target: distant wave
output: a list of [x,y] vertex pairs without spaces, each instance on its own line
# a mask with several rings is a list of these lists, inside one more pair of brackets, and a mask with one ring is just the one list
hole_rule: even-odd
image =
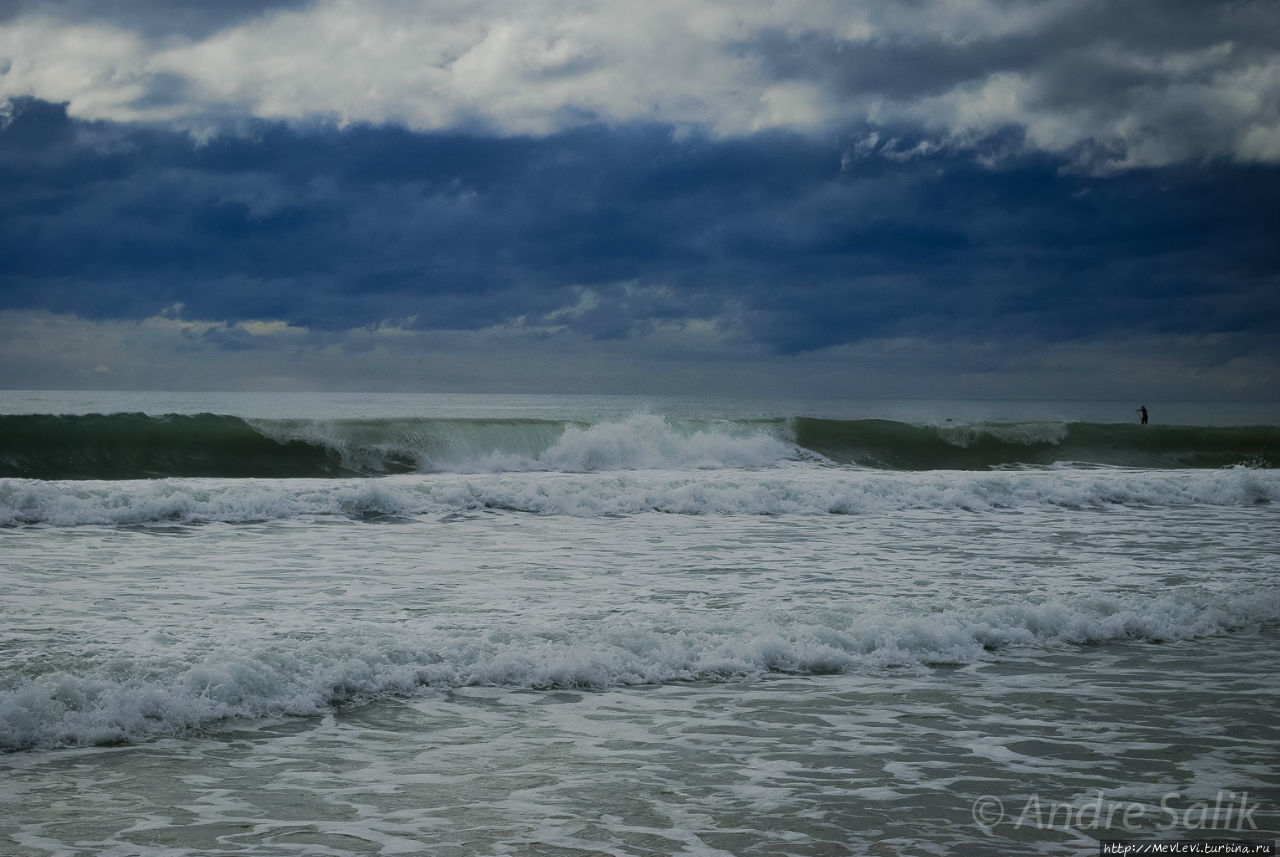
[[601,474],[530,473],[406,475],[374,479],[162,479],[119,481],[0,479],[0,526],[150,525],[164,523],[250,522],[328,516],[367,520],[504,511],[587,517],[635,515],[650,512],[698,515],[780,515],[873,514],[912,509],[992,510],[1053,507],[1248,505],[1280,501],[1280,470],[1248,469],[1136,471],[1101,468],[980,472],[966,471],[880,471],[796,464],[764,470],[642,471]]
[[302,440],[274,439],[240,418],[205,414],[153,416],[133,412],[128,414],[69,416],[44,415],[0,416],[0,475],[47,479],[126,479],[180,476],[278,477],[331,476],[342,474],[343,469],[337,452]]
[[138,413],[70,416],[44,415],[0,416],[0,476],[52,480],[164,478],[168,477],[323,478],[413,473],[553,471],[575,473],[618,470],[768,468],[799,459],[889,470],[978,470],[1071,463],[1142,468],[1215,468],[1241,465],[1262,468],[1280,467],[1280,426],[1192,427],[1049,422],[920,425],[884,420],[825,420],[802,417],[766,420],[682,420],[639,413],[622,420],[593,423],[519,419],[252,420],[213,414],[152,416]]
[[923,426],[885,420],[826,420],[799,418],[794,420],[796,444],[837,462],[879,468],[913,470],[949,469],[976,470],[1014,466],[1041,466],[1064,462],[1140,468],[1213,468],[1238,465],[1271,468],[1280,466],[1280,426],[1203,427],[1069,422],[1032,422],[953,424]]
[[62,655],[42,662],[39,675],[21,676],[14,671],[0,680],[0,750],[137,741],[209,728],[231,720],[321,713],[345,702],[469,686],[535,688],[602,688],[670,682],[748,679],[768,672],[819,675],[889,667],[971,663],[996,658],[1001,650],[1017,646],[1048,648],[1108,642],[1185,640],[1271,626],[1280,619],[1280,593],[1271,589],[1231,593],[1188,590],[1146,597],[1075,597],[1045,602],[1020,601],[931,612],[865,612],[855,608],[791,614],[719,616],[713,621],[676,613],[657,621],[620,618],[579,628],[508,627],[498,635],[475,629],[396,626],[352,627],[302,636],[283,633],[248,639],[185,639],[182,629],[149,629],[128,649]]

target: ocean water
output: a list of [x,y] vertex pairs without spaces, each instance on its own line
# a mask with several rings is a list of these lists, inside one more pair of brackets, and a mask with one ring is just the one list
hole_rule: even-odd
[[0,855],[715,855],[1093,854],[1108,839],[1275,839],[1280,836],[1280,411],[1275,407],[1148,403],[1154,424],[1136,426],[1135,403],[647,400],[613,397],[12,393],[0,399]]

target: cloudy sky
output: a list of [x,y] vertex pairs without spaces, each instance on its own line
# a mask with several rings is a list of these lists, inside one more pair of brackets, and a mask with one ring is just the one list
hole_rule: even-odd
[[0,388],[494,391],[1274,400],[1280,390],[1280,20],[1274,0],[792,0],[650,0],[642,3],[595,0],[254,0],[125,2],[5,0],[0,18]]

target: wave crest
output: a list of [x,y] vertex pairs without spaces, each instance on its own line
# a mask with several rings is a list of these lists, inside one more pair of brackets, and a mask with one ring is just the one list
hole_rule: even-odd
[[1074,598],[919,612],[865,613],[853,608],[823,611],[822,617],[804,614],[741,615],[709,621],[672,614],[657,622],[621,619],[577,629],[504,628],[498,631],[354,627],[301,637],[283,633],[259,639],[202,641],[186,647],[172,634],[146,634],[133,651],[93,660],[79,671],[66,669],[23,679],[11,677],[0,686],[0,749],[137,741],[214,726],[231,719],[316,714],[348,701],[468,686],[597,689],[678,681],[716,681],[755,677],[768,672],[815,675],[908,666],[923,667],[991,660],[1010,647],[1056,648],[1102,642],[1187,640],[1280,622],[1280,595],[1272,590],[1226,594],[1192,590],[1149,598]]
[[492,510],[585,517],[631,515],[652,512],[701,515],[778,515],[875,514],[914,509],[1016,509],[1053,507],[1247,505],[1280,501],[1280,471],[1247,469],[1143,472],[1099,469],[979,472],[909,473],[843,469],[797,464],[765,471],[639,471],[623,473],[507,473],[472,476],[448,474],[361,479],[311,480],[261,480],[185,479],[61,482],[13,479],[0,480],[0,526],[42,525],[142,525],[167,522],[193,523],[265,521],[314,516],[340,516],[359,519],[387,516],[408,518]]
[[769,468],[801,460],[892,470],[981,470],[1071,462],[1145,468],[1215,468],[1240,464],[1271,469],[1280,463],[1280,427],[1194,427],[1042,422],[916,425],[885,420],[827,420],[807,418],[752,420],[684,420],[639,413],[617,421],[585,422],[521,419],[245,420],[232,416],[115,414],[76,416],[0,416],[0,476],[40,479],[128,479],[176,477],[271,478],[377,476],[410,473],[487,473],[533,471],[590,472],[625,470]]

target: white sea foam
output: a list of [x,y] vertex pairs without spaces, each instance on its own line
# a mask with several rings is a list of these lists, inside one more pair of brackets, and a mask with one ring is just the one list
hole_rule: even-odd
[[[951,403],[871,420],[855,402],[825,419],[806,408],[686,407],[669,403],[507,402],[439,409],[436,400],[274,402],[255,410],[287,444],[239,421],[244,410],[192,406],[230,416],[170,421],[171,400],[155,398],[157,419],[101,459],[78,442],[105,427],[91,420],[43,460],[46,480],[0,479],[0,758],[0,851],[26,853],[508,853],[534,850],[624,853],[817,853],[869,840],[914,853],[997,850],[1030,855],[1084,840],[1088,831],[977,828],[970,810],[980,795],[1022,796],[1036,783],[1042,802],[1155,801],[1166,788],[1187,808],[1229,789],[1255,801],[1273,786],[1274,707],[1280,470],[1202,469],[1246,461],[1273,467],[1274,430],[1111,426],[1114,403],[1088,416],[1058,406],[966,415],[1028,421],[950,443],[935,430]],[[28,458],[12,457],[16,475],[47,451],[34,429]],[[198,472],[245,478],[132,479]],[[1069,417],[1077,421],[1055,446],[1051,426]]]
[[1058,445],[1069,435],[1069,425],[1064,422],[1022,422],[1012,423],[943,424],[937,427],[938,437],[947,443],[960,448],[967,448],[986,437],[1002,442],[1030,446],[1040,444]]
[[[326,515],[354,517],[447,514],[482,509],[501,509],[547,515],[616,516],[656,511],[696,515],[871,514],[909,509],[1013,509],[1035,507],[1243,505],[1280,500],[1280,471],[1243,468],[1216,470],[1144,471],[1080,469],[992,472],[945,471],[885,472],[795,464],[770,470],[650,471],[591,473],[504,473],[488,475],[448,474],[336,480],[280,480],[174,479],[119,481],[80,481],[0,480],[0,526],[112,524],[242,522]],[[568,442],[566,453],[588,462],[597,442]]]
[[540,463],[548,469],[573,472],[643,469],[707,469],[764,467],[797,457],[795,446],[761,429],[735,430],[727,423],[708,429],[680,430],[661,417],[639,414],[620,422],[607,422],[585,427],[570,426],[558,441],[540,457]]
[[482,473],[543,471],[594,472],[610,470],[767,467],[800,455],[781,423],[746,424],[725,420],[681,422],[642,412],[619,419],[587,424],[554,421],[452,420],[309,421],[250,421],[257,430],[280,442],[299,440],[335,451],[346,468],[375,474],[386,469],[389,462],[410,463],[420,472]]
[[60,670],[25,679],[10,677],[0,689],[0,748],[131,741],[184,732],[236,718],[315,714],[347,701],[469,686],[536,688],[599,688],[678,681],[714,681],[753,677],[769,672],[814,674],[966,663],[990,659],[1011,646],[1055,647],[1120,640],[1181,641],[1280,622],[1280,593],[1270,589],[1227,594],[1205,591],[1148,597],[1064,597],[1048,602],[1017,601],[928,612],[861,612],[854,606],[812,613],[737,614],[710,619],[674,613],[661,617],[624,619],[560,628],[507,625],[488,628],[336,627],[324,632],[237,639],[207,639],[188,645],[168,635],[145,634],[131,650],[96,653]]

